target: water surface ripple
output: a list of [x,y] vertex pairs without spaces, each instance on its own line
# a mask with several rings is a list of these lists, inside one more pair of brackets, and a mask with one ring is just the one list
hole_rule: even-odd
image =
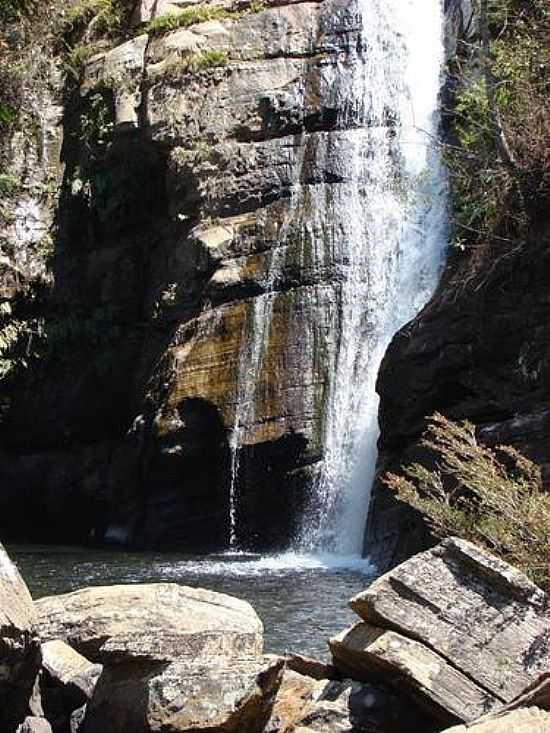
[[64,593],[88,586],[134,583],[171,582],[223,592],[249,601],[262,619],[265,629],[265,651],[272,653],[291,651],[319,657],[327,657],[327,639],[351,624],[356,619],[346,604],[349,598],[370,583],[374,573],[368,561],[357,557],[315,556],[292,553],[263,557],[238,553],[210,556],[192,556],[175,553],[127,552],[84,548],[40,546],[11,546],[8,551],[19,567],[34,597]]

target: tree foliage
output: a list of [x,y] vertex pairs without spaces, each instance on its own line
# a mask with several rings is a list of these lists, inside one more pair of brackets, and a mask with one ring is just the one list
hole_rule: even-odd
[[446,150],[451,175],[456,233],[455,243],[460,249],[498,252],[525,240],[533,219],[550,201],[550,107],[547,102],[550,86],[550,0],[478,0],[480,9],[479,43],[473,48],[465,43],[452,71],[457,89],[450,113],[453,142]]
[[512,447],[502,446],[492,449],[480,443],[477,439],[474,426],[468,422],[456,423],[437,413],[432,417],[422,441],[423,446],[435,460],[435,465],[416,463],[404,467],[402,475],[388,473],[383,480],[400,500],[412,506],[425,516],[434,533],[439,537],[458,535],[485,548],[520,568],[545,590],[550,590],[550,494],[543,489],[540,468]]

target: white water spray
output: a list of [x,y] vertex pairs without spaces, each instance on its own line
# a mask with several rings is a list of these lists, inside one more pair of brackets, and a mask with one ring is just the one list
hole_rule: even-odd
[[359,0],[363,31],[361,53],[351,61],[356,129],[348,131],[350,171],[347,181],[328,196],[318,189],[314,209],[315,218],[336,221],[334,248],[342,253],[342,277],[337,296],[339,310],[335,325],[339,335],[330,354],[330,382],[324,429],[324,456],[310,509],[305,519],[299,545],[312,551],[329,550],[345,555],[361,552],[368,502],[368,492],[374,474],[378,433],[376,380],[383,355],[394,333],[417,313],[431,295],[438,281],[446,239],[446,175],[435,143],[439,125],[438,103],[443,59],[443,12],[441,0]]

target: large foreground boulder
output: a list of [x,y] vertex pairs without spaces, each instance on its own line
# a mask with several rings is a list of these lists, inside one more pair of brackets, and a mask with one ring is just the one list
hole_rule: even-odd
[[466,541],[451,537],[428,551],[415,556],[376,580],[369,588],[352,599],[350,604],[363,621],[332,639],[330,643],[334,663],[341,674],[364,682],[386,683],[403,693],[442,724],[471,723],[512,703],[527,689],[531,691],[523,704],[534,705],[547,697],[547,680],[540,675],[550,668],[550,602],[547,595],[518,570]]
[[217,656],[257,662],[261,658],[263,647],[263,626],[252,606],[245,601],[219,593],[167,583],[142,585],[124,585],[88,588],[63,595],[44,598],[36,602],[39,634],[42,642],[62,639],[90,661],[103,664],[133,661],[165,662],[198,657],[210,659]]
[[30,594],[22,578],[0,543],[0,732],[12,733],[31,711],[31,700],[35,683],[40,667],[40,647],[34,626],[35,618],[35,611]]
[[259,733],[269,717],[273,697],[279,684],[283,663],[277,659],[266,665],[262,656],[263,632],[261,621],[248,603],[222,594],[170,584],[157,584],[91,588],[61,596],[43,599],[37,603],[40,633],[43,640],[62,639],[90,660],[105,665],[89,704],[81,730],[85,733],[144,733],[163,730],[173,733],[202,730],[229,733]]
[[550,598],[517,569],[464,540],[450,538],[428,551],[417,555],[376,580],[368,589],[351,600],[350,605],[363,620],[373,625],[393,630],[418,641],[434,651],[491,695],[507,704],[550,668]]
[[329,641],[332,653],[340,669],[353,679],[374,682],[391,678],[393,686],[406,692],[435,718],[445,723],[451,723],[457,720],[473,721],[501,704],[497,699],[448,663],[439,655],[421,643],[392,631],[378,628],[365,623],[358,624]]

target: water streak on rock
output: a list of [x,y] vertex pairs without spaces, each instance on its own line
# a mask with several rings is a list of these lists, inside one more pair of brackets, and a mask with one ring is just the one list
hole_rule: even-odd
[[[378,400],[375,387],[380,361],[393,334],[422,308],[436,287],[446,240],[446,176],[437,145],[443,42],[443,9],[441,0],[358,0],[357,13],[362,29],[359,43],[335,64],[325,69],[321,93],[326,109],[337,107],[339,111],[334,130],[321,134],[308,162],[297,154],[287,224],[280,233],[279,242],[290,236],[299,240],[297,268],[329,272],[335,305],[315,337],[322,342],[306,348],[323,362],[324,386],[322,404],[321,459],[314,474],[311,497],[295,542],[299,549],[353,554],[360,552],[368,502],[368,493],[376,459]],[[260,372],[269,344],[270,325],[280,269],[288,266],[281,244],[272,254],[266,277],[264,294],[256,298],[243,331],[232,443],[231,518],[231,545],[236,546],[239,455],[247,425],[252,424]],[[308,178],[308,170],[325,171],[321,180]]]

